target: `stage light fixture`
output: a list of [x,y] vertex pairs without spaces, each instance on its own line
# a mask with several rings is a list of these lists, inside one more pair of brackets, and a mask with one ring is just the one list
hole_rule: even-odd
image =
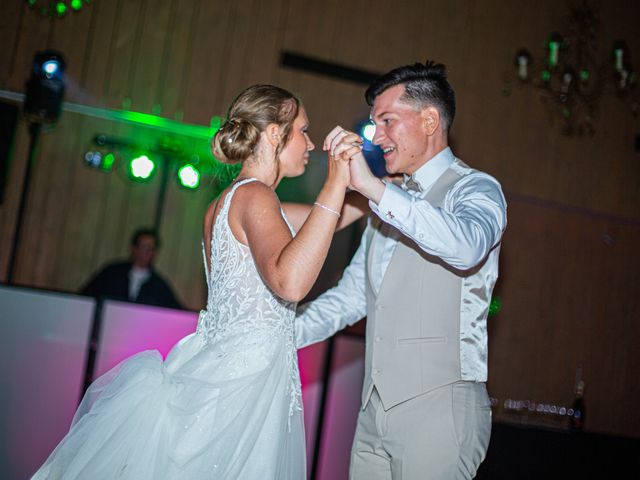
[[31,8],[37,10],[42,16],[63,18],[68,13],[70,9],[76,12],[80,12],[84,4],[90,5],[91,1],[92,0],[26,0],[27,5]]
[[134,180],[144,181],[149,179],[155,170],[156,166],[153,160],[146,155],[141,155],[134,158],[129,162],[128,169],[130,175]]
[[65,62],[61,54],[52,50],[46,50],[35,53],[31,74],[26,84],[24,111],[29,122],[36,123],[54,123],[60,116],[65,88],[64,79]]
[[178,171],[178,179],[181,186],[188,189],[195,189],[199,186],[200,182],[200,173],[194,166],[190,164],[186,164],[181,167]]
[[63,2],[57,2],[55,8],[56,12],[58,16],[64,16],[67,10],[67,5]]
[[56,59],[51,59],[53,60],[48,60],[43,63],[42,68],[43,72],[47,78],[51,78],[57,74],[60,69],[60,62]]
[[111,171],[114,165],[115,161],[115,154],[111,152],[96,149],[87,151],[84,156],[84,161],[86,165],[90,167],[101,171],[107,173]]

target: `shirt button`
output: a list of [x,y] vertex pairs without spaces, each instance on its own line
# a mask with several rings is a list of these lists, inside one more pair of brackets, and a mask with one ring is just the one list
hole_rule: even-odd
[[378,369],[374,369],[373,372],[373,374],[379,374],[380,372],[380,370]]
[[380,342],[382,339],[382,337],[378,336],[376,336],[374,340],[376,341],[374,342]]

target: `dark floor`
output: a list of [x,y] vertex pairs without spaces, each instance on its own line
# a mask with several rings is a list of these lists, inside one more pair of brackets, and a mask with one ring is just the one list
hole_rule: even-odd
[[640,438],[623,438],[585,432],[579,433],[494,423],[487,457],[480,468],[476,478],[480,480],[495,480],[508,479],[512,480],[531,479],[640,479]]

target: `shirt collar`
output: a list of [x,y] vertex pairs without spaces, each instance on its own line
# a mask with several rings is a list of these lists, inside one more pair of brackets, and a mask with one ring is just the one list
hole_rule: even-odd
[[[429,160],[412,175],[413,180],[420,184],[422,191],[428,190],[435,182],[454,161],[455,157],[450,147],[447,147],[441,151]],[[410,177],[405,174],[404,178],[405,182]]]

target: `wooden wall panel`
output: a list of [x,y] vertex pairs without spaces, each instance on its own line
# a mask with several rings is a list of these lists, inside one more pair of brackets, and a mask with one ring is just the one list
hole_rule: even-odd
[[20,29],[24,12],[24,3],[17,0],[3,3],[3,14],[0,18],[0,45],[4,45],[0,52],[0,64],[3,68],[0,68],[0,85],[6,85],[9,77],[13,69],[16,59],[17,47],[16,45],[21,34]]
[[163,85],[164,72],[162,68],[168,54],[168,48],[172,36],[173,18],[170,14],[173,0],[155,0],[145,2],[141,16],[142,20],[139,43],[136,48],[135,64],[132,69],[133,73],[128,97],[132,100],[130,109],[138,112],[153,113],[155,104],[159,104],[159,99],[161,94],[159,90]]
[[224,54],[228,55],[224,66],[220,83],[217,87],[222,94],[222,105],[227,106],[238,93],[250,84],[248,80],[248,71],[251,66],[252,54],[253,49],[257,47],[257,42],[262,41],[256,35],[258,26],[263,20],[259,15],[259,2],[252,0],[239,0],[233,4],[229,17],[229,23],[227,31],[227,45]]
[[509,227],[504,239],[501,255],[501,276],[495,293],[503,300],[500,314],[490,320],[490,393],[502,402],[508,398],[567,406],[571,406],[576,369],[582,367],[587,390],[588,428],[597,431],[636,436],[640,428],[640,415],[626,407],[625,413],[613,414],[617,408],[630,402],[630,393],[638,388],[634,379],[640,370],[640,350],[631,331],[637,331],[637,320],[640,316],[636,290],[640,282],[640,259],[637,250],[640,239],[640,223],[622,222],[618,219],[517,197],[509,199]]
[[[34,52],[47,48],[53,23],[50,19],[43,18],[28,8],[25,2],[19,2],[21,5],[21,14],[17,17],[19,35],[16,39],[13,48],[15,53],[10,61],[9,70],[10,74],[6,81],[5,89],[16,91],[23,91],[24,87],[24,83],[28,77],[30,70]],[[17,3],[20,0],[12,0]]]
[[[640,354],[631,339],[640,334],[638,297],[640,261],[636,252],[640,214],[640,162],[631,145],[640,128],[626,103],[608,91],[596,118],[596,133],[593,138],[564,137],[533,89],[514,82],[513,56],[519,47],[527,47],[537,59],[544,55],[544,43],[549,32],[563,29],[568,1],[512,2],[493,0],[482,2],[436,0],[394,3],[381,0],[307,2],[296,0],[226,2],[198,0],[96,1],[63,19],[44,19],[19,0],[11,1],[0,21],[0,43],[9,47],[0,51],[0,89],[22,92],[34,52],[47,47],[61,49],[68,61],[67,101],[115,109],[127,109],[207,125],[213,115],[224,115],[233,97],[253,82],[274,82],[299,94],[310,115],[312,138],[319,150],[325,134],[336,124],[349,128],[370,113],[362,98],[365,86],[282,67],[278,62],[283,49],[381,73],[398,65],[431,58],[446,63],[459,100],[451,141],[457,154],[470,164],[494,174],[502,184],[510,202],[498,292],[504,308],[491,323],[491,389],[495,397],[569,403],[576,365],[584,366],[590,429],[632,435],[640,431],[640,421],[632,403],[638,387],[633,380],[640,371]],[[42,135],[15,281],[46,288],[76,291],[103,262],[127,256],[130,235],[136,227],[152,224],[161,177],[143,185],[130,183],[121,164],[108,176],[83,166],[81,158],[96,133],[105,133],[152,145],[156,137],[149,129],[65,112],[54,130]],[[181,191],[171,176],[160,231],[163,243],[156,263],[188,308],[201,309],[205,297],[200,246],[202,215],[213,194],[212,178],[205,178],[198,192]],[[6,199],[0,207],[0,280],[5,278],[28,145],[26,126],[19,124]],[[614,39],[625,38],[636,63],[640,55],[640,38],[637,34],[638,3],[614,0],[600,5],[602,23],[600,55],[604,60]],[[323,180],[322,154],[314,155],[313,177],[299,183],[312,189]]]
[[194,29],[194,40],[188,53],[191,63],[185,66],[189,73],[187,81],[186,95],[184,99],[184,120],[190,123],[208,124],[213,113],[223,111],[227,106],[222,104],[223,80],[228,63],[234,60],[229,54],[231,36],[227,34],[234,25],[235,2],[211,2],[202,0],[196,3],[197,13]]
[[167,28],[165,43],[166,54],[159,74],[158,87],[155,103],[160,105],[160,111],[163,116],[182,121],[184,114],[183,109],[187,82],[191,66],[195,61],[192,55],[196,32],[195,23],[199,14],[199,2],[190,2],[185,5],[177,0],[172,0],[170,14],[170,23]]

